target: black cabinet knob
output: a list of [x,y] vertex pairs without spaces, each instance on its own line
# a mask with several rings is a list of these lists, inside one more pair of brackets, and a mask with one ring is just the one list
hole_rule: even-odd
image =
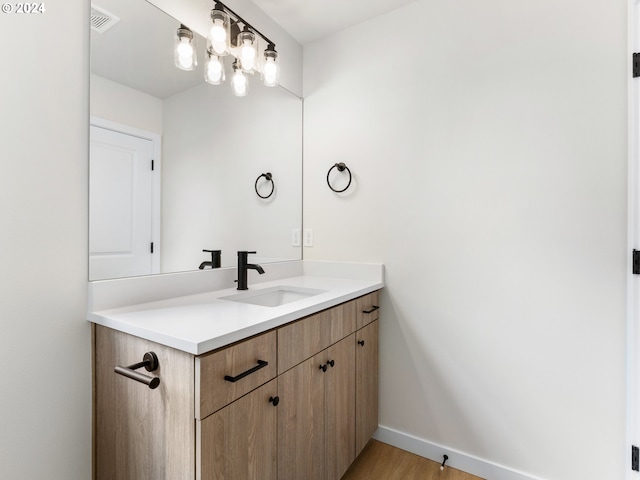
[[330,365],[333,368],[335,364],[335,361],[333,360],[331,360],[327,362],[329,366]]
[[359,340],[357,343],[361,346],[364,346],[365,345],[365,341],[363,340]]
[[279,402],[279,397],[277,396],[273,397],[271,397],[269,398],[269,402],[273,404],[273,406],[277,406]]
[[328,371],[327,370],[327,364],[323,364],[325,365],[320,365],[319,369],[323,371],[324,372]]

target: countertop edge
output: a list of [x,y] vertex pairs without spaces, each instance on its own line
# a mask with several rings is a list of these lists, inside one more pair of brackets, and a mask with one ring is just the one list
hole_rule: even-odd
[[244,329],[237,330],[229,334],[199,344],[197,350],[197,355],[203,354],[228,345],[268,331],[281,326],[338,305],[383,288],[383,284],[379,284],[354,291],[314,305],[273,319]]
[[107,312],[89,312],[87,318],[90,322],[147,340],[180,350],[193,355],[201,355],[273,329],[367,294],[384,288],[384,281],[371,281],[362,286],[337,295],[330,298],[296,310],[277,315],[272,318],[231,331],[227,333],[197,342],[161,332],[150,328],[146,328],[131,322],[120,320],[117,315],[111,315]]

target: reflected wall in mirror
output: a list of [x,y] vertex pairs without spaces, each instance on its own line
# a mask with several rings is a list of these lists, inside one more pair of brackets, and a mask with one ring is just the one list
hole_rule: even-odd
[[[204,83],[203,58],[206,40],[196,34],[199,66],[195,71],[181,71],[174,66],[173,51],[174,34],[181,23],[144,0],[95,0],[94,5],[121,19],[102,34],[92,30],[91,44],[90,260],[89,280],[194,270],[212,257],[205,250],[222,250],[221,267],[236,266],[237,250],[254,250],[258,252],[251,260],[260,263],[301,259],[301,246],[291,246],[292,230],[301,228],[302,210],[302,100],[281,87],[263,87],[258,74],[251,77],[249,95],[241,98],[233,96],[228,84],[214,86]],[[269,199],[261,199],[255,192],[255,180],[266,171],[272,174],[275,188]],[[261,194],[269,194],[270,188],[261,181],[257,184]]]

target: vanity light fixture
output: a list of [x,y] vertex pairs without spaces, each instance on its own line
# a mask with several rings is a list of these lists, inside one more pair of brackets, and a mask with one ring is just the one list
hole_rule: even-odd
[[205,64],[205,81],[210,84],[215,85],[220,85],[225,79],[225,72],[223,58],[217,55],[209,49],[207,52],[207,58]]
[[255,70],[257,57],[256,37],[254,33],[245,26],[243,31],[238,34],[237,43],[239,50],[239,59],[242,70],[247,73],[251,73]]
[[264,52],[264,62],[262,68],[262,78],[265,86],[277,86],[279,81],[279,74],[278,55],[275,49],[275,45],[270,44]]
[[182,24],[176,33],[174,52],[174,57],[175,65],[180,69],[188,71],[194,70],[197,65],[197,57],[195,48],[195,44],[193,32],[187,27]]
[[[248,79],[245,74],[259,73],[263,82],[266,86],[277,86],[279,81],[279,69],[278,54],[275,49],[275,44],[223,3],[218,0],[214,0],[214,7],[210,13],[211,24],[207,37],[207,44],[205,72],[205,79],[209,84],[218,85],[225,81],[224,62],[224,57],[230,55],[234,57],[232,69],[231,84],[232,90],[236,96],[245,96],[248,91]],[[183,25],[177,30],[175,56],[175,65],[182,70],[193,70],[197,64],[197,59],[195,55],[193,32]],[[263,55],[259,55],[261,41],[267,45]]]
[[248,79],[243,70],[238,63],[237,59],[233,64],[233,68],[234,72],[231,81],[231,85],[232,91],[234,95],[239,97],[246,96],[248,92]]
[[212,51],[218,56],[225,56],[230,54],[230,19],[228,15],[220,4],[216,3],[214,8],[210,14],[212,24],[207,38],[208,44],[208,50]]

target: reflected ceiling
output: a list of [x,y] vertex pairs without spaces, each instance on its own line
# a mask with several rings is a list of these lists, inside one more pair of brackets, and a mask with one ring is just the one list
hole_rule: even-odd
[[[165,99],[202,83],[203,79],[202,67],[204,60],[200,55],[197,73],[185,72],[176,68],[173,62],[174,34],[180,23],[147,2],[126,0],[93,0],[92,4],[111,13],[121,20],[101,34],[91,29],[91,72],[102,77],[161,99]],[[199,49],[198,54],[202,55],[204,44]]]

